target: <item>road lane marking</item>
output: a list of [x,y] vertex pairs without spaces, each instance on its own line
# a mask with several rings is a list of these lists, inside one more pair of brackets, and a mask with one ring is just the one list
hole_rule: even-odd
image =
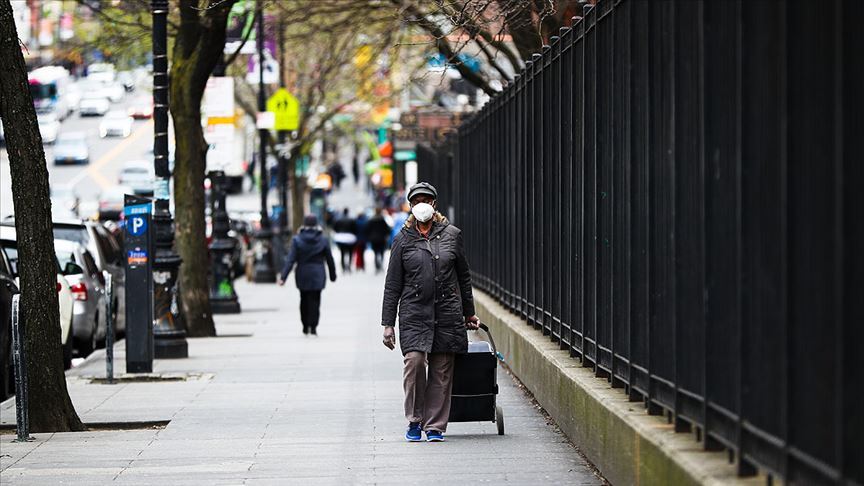
[[147,123],[136,130],[128,137],[121,141],[104,154],[96,161],[88,166],[86,170],[79,172],[70,182],[71,187],[74,187],[88,176],[104,190],[116,184],[108,180],[99,170],[110,162],[119,155],[130,145],[136,141],[150,129],[148,133],[152,133],[153,121],[151,118]]

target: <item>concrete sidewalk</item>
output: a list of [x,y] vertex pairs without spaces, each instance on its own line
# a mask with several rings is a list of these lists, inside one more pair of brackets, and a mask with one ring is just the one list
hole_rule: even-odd
[[[279,484],[470,484],[488,482],[523,484],[603,484],[558,430],[543,417],[505,371],[499,373],[499,403],[505,411],[506,435],[498,437],[494,423],[451,423],[445,443],[406,443],[403,437],[406,424],[402,415],[401,354],[387,350],[380,344],[380,304],[384,278],[370,271],[342,276],[323,293],[320,337],[304,337],[299,321],[298,294],[294,286],[255,285],[237,281],[243,314],[217,317],[218,338],[189,339],[189,359],[155,361],[154,381],[109,385],[90,382],[104,376],[104,352],[98,352],[68,375],[69,392],[82,419],[89,424],[113,423],[109,430],[35,435],[34,443],[12,443],[13,435],[0,435],[0,483],[5,484]],[[167,426],[126,430],[118,423],[168,421]],[[15,423],[14,402],[9,400],[0,409],[2,423]],[[122,342],[117,347],[117,375],[124,373]]]

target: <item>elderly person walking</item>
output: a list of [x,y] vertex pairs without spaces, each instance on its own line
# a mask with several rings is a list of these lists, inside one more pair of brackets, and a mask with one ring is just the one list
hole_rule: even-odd
[[280,276],[278,284],[282,286],[296,263],[295,283],[300,293],[300,311],[304,335],[317,335],[317,327],[319,322],[321,293],[326,284],[325,263],[328,268],[331,282],[336,282],[336,270],[328,239],[322,234],[322,230],[315,215],[307,215],[297,235],[293,237],[288,255]]
[[409,188],[408,197],[412,213],[393,242],[386,278],[382,317],[384,346],[394,350],[396,339],[394,327],[398,308],[401,351],[404,357],[403,384],[405,396],[404,408],[408,426],[406,440],[413,442],[422,440],[421,430],[426,432],[427,441],[442,441],[449,418],[455,354],[467,352],[467,329],[477,329],[479,320],[475,315],[469,266],[464,251],[461,231],[436,210],[437,191],[430,183],[421,182]]

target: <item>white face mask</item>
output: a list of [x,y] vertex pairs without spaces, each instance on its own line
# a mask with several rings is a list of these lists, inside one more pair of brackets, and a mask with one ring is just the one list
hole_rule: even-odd
[[412,207],[412,213],[417,220],[424,223],[431,219],[435,211],[433,206],[427,203],[418,203]]

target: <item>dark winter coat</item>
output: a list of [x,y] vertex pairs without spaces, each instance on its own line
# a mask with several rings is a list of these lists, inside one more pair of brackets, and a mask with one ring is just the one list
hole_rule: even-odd
[[356,220],[350,216],[342,215],[333,223],[333,228],[334,232],[341,233],[350,233],[356,235],[358,233]]
[[382,215],[374,215],[369,221],[366,226],[366,238],[370,243],[384,245],[389,238],[391,232],[391,228]]
[[328,267],[331,281],[336,281],[336,270],[328,239],[323,236],[320,228],[303,227],[293,239],[281,274],[283,282],[287,277],[296,263],[297,267],[295,274],[296,287],[300,290],[320,290],[325,287],[326,279],[324,264]]
[[409,351],[463,353],[467,351],[467,335],[464,317],[475,314],[469,266],[465,254],[460,230],[449,223],[443,215],[437,212],[427,238],[423,237],[416,228],[413,216],[409,218],[393,242],[385,286],[382,317],[382,326],[394,326],[398,309],[400,342],[403,355]]

